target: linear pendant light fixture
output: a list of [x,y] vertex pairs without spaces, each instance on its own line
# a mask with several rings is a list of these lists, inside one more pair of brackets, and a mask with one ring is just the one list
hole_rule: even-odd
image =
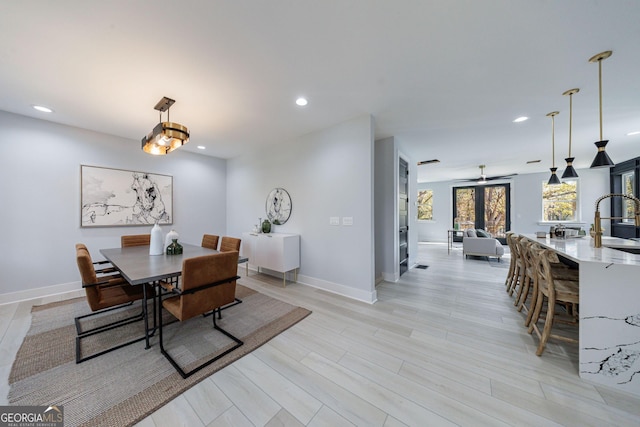
[[589,59],[589,62],[597,62],[599,69],[599,114],[600,136],[600,140],[594,143],[598,149],[598,151],[590,167],[593,168],[614,166],[614,163],[607,154],[605,150],[608,140],[603,140],[602,111],[602,60],[609,58],[612,54],[612,51],[606,51],[595,55]]
[[562,175],[562,179],[573,178],[577,178],[578,175],[572,164],[575,158],[571,156],[572,127],[572,95],[579,92],[579,88],[574,88],[564,92],[563,95],[568,95],[570,100],[569,119],[569,145],[568,156],[565,160],[567,164],[566,168]]
[[[170,107],[175,103],[175,100],[164,97],[155,105],[154,109],[160,111],[160,121],[149,134],[142,138],[142,150],[153,155],[164,155],[180,147],[188,142],[190,136],[187,127],[177,123],[170,122],[169,111]],[[167,111],[167,122],[162,122],[162,113]]]
[[560,113],[558,111],[554,111],[547,114],[546,117],[551,117],[552,121],[552,160],[551,175],[548,182],[548,185],[557,185],[562,183],[556,174],[557,168],[555,166],[555,144],[554,140],[555,128],[555,116]]

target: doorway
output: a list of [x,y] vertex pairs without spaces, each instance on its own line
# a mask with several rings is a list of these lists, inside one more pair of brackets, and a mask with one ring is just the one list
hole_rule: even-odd
[[494,184],[477,186],[459,187],[453,187],[453,224],[458,224],[461,230],[469,228],[484,229],[503,244],[506,244],[506,234],[510,229],[510,184]]
[[398,209],[399,227],[398,233],[399,237],[398,241],[399,243],[399,274],[400,276],[408,270],[409,257],[408,248],[408,229],[409,231],[408,223],[409,215],[408,208],[409,204],[408,197],[408,177],[409,175],[408,164],[404,159],[400,158],[399,163]]

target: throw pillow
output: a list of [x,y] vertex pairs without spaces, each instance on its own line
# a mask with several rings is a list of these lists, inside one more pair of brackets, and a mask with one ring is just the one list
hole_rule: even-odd
[[468,229],[466,230],[465,231],[465,236],[468,237],[477,237],[476,231],[473,229]]
[[477,236],[480,237],[490,238],[491,236],[489,233],[484,230],[480,229],[477,229],[476,232]]

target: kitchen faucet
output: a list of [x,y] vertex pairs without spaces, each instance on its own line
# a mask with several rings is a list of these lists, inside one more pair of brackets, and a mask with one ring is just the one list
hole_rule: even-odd
[[[596,206],[594,224],[594,247],[598,248],[602,247],[602,234],[601,219],[634,219],[635,225],[636,227],[640,226],[640,199],[626,194],[611,193],[600,197],[596,202]],[[612,198],[614,197],[619,197],[628,199],[634,201],[635,205],[635,213],[634,217],[600,217],[599,207],[599,203],[606,198]]]

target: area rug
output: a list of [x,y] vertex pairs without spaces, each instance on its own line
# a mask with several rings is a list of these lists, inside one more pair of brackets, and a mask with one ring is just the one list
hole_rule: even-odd
[[[124,426],[133,425],[208,376],[250,352],[309,315],[310,311],[267,296],[238,284],[236,294],[243,302],[224,311],[218,324],[244,341],[244,345],[188,378],[184,380],[160,353],[157,337],[151,337],[151,349],[144,350],[144,340],[79,364],[75,363],[75,333],[74,317],[90,312],[85,297],[33,307],[31,326],[18,352],[9,377],[10,391],[7,399],[11,405],[63,405],[65,426]],[[194,366],[200,360],[225,350],[233,342],[213,329],[211,317],[201,317],[169,325],[164,328],[165,349],[183,366]],[[82,352],[90,354],[101,349],[143,334],[143,322],[137,322],[82,341]],[[130,314],[140,310],[140,304],[126,310]]]

